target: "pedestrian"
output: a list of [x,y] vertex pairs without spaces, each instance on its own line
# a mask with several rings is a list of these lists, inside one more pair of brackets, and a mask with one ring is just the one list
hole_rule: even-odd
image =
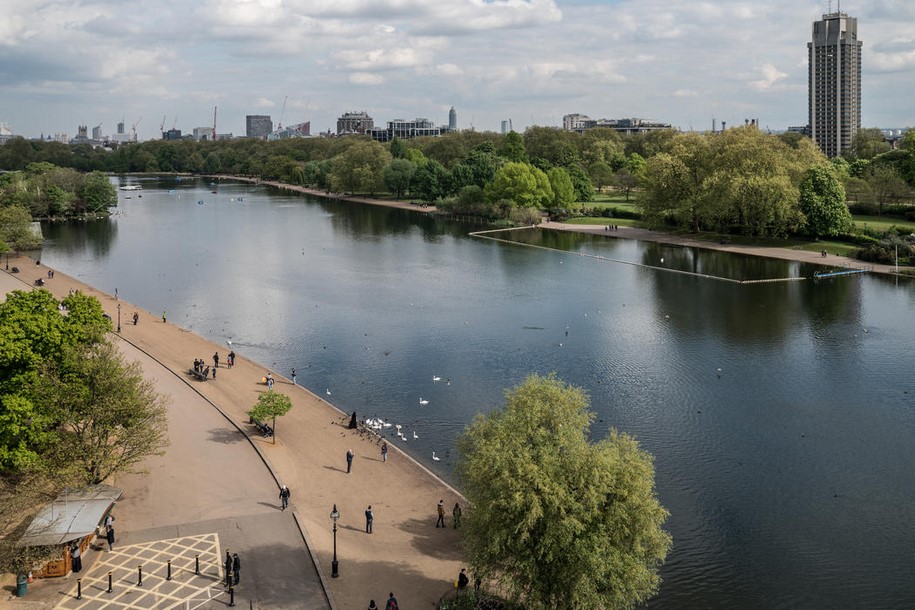
[[296,385],[296,369],[294,368],[292,368],[291,375],[291,377],[293,385]]
[[106,528],[112,526],[115,520],[115,518],[112,513],[109,513],[106,517],[105,524]]
[[234,350],[230,352],[228,356],[228,364],[230,368],[234,366],[235,360],[235,355]]
[[282,509],[283,511],[287,508],[289,499],[291,494],[287,486],[283,485],[280,490],[279,497],[281,501]]
[[389,592],[389,598],[386,603],[385,610],[399,610],[396,598],[394,596],[393,592]]
[[163,323],[167,323],[167,312],[165,311],[163,311],[162,315],[162,319]]
[[217,351],[213,356],[214,368],[218,368],[219,360],[219,355]]
[[204,380],[209,376],[210,368],[207,364],[203,370],[202,372],[203,374]]
[[81,561],[81,552],[79,542],[75,540],[71,546],[72,572],[76,573],[80,572],[82,568]]
[[369,505],[365,512],[366,522],[366,533],[372,534],[373,514],[371,505]]
[[231,587],[233,580],[232,572],[233,564],[232,557],[228,549],[226,552],[226,558],[224,563],[226,583],[226,587]]
[[106,538],[108,545],[110,551],[112,551],[115,540],[115,533],[114,529],[112,525],[108,525],[106,528]]
[[367,610],[378,610],[378,608],[374,600],[375,599],[371,599]]
[[386,462],[388,451],[388,447],[386,443],[387,442],[383,442],[381,447],[381,451],[382,461]]
[[267,379],[267,384],[268,390],[272,390],[274,385],[274,380],[271,373],[268,372],[266,379]]
[[212,376],[215,380],[216,374],[216,369],[215,367],[212,369],[211,370]]
[[138,312],[134,312],[132,317],[134,325],[136,326],[138,324],[139,316]]
[[454,529],[459,528],[462,511],[458,503],[456,502],[453,509],[453,525]]
[[234,552],[232,563],[232,568],[234,583],[236,586],[239,584],[240,570],[240,560],[238,554]]
[[442,527],[442,528],[446,527],[444,520],[445,515],[444,502],[442,498],[437,505],[437,510],[438,518],[436,524],[436,528]]
[[352,449],[348,449],[346,454],[347,468],[347,473],[348,475],[351,471],[352,464],[354,456],[355,455]]
[[464,589],[468,586],[469,582],[469,578],[466,574],[466,568],[461,568],[459,576],[457,582],[457,587],[459,591]]

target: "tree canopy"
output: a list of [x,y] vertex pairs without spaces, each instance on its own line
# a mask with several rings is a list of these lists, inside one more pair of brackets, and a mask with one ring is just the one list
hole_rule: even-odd
[[254,406],[250,409],[248,413],[251,418],[260,421],[271,419],[274,432],[274,443],[275,441],[276,418],[285,415],[292,407],[291,399],[287,396],[271,389],[261,394]]
[[478,415],[459,439],[458,475],[471,508],[465,514],[464,541],[474,572],[497,579],[528,607],[581,609],[630,607],[646,600],[657,592],[660,582],[658,571],[671,545],[671,537],[661,528],[668,515],[656,497],[652,459],[631,436],[611,430],[605,440],[589,442],[589,429],[594,420],[585,391],[566,385],[553,375],[543,377],[534,375],[506,394],[506,406],[487,415]]

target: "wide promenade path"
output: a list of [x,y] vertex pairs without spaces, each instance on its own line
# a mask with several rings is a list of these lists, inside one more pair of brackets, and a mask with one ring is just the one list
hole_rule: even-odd
[[[324,603],[341,610],[367,607],[371,598],[381,606],[393,590],[401,608],[428,608],[452,587],[463,560],[456,530],[435,528],[436,504],[442,499],[449,508],[465,499],[391,443],[387,463],[382,463],[378,440],[347,429],[348,415],[274,371],[275,390],[290,396],[294,408],[278,421],[275,443],[260,436],[245,414],[267,388],[260,382],[269,370],[238,355],[233,369],[224,368],[228,350],[162,319],[162,312],[147,312],[58,272],[49,280],[46,268],[26,258],[9,260],[22,271],[15,276],[2,275],[4,293],[14,287],[29,288],[38,276],[46,279],[45,287],[61,299],[73,288],[97,297],[116,328],[120,304],[121,324],[120,340],[127,358],[140,359],[145,374],[172,397],[169,434],[172,444],[164,458],[150,458],[150,474],[115,482],[125,488],[125,500],[118,506],[118,537],[129,543],[222,531],[222,548],[246,550],[241,582],[262,576],[275,587],[290,579],[291,591],[258,591],[253,607],[285,607],[320,607],[298,596],[316,595],[308,580],[316,565],[329,597]],[[187,373],[195,358],[204,358],[211,367],[214,351],[221,356],[216,379],[196,382]],[[329,513],[335,504],[340,513],[336,534],[340,578],[330,578],[333,542]],[[292,493],[290,511],[280,512],[277,484],[288,484]],[[365,534],[364,510],[371,504],[374,512],[373,534]],[[356,452],[351,474],[346,474],[346,449]],[[250,457],[256,449],[263,466],[253,468]],[[312,557],[298,553],[304,536]],[[136,327],[130,319],[135,310],[141,315]],[[187,391],[198,397],[189,401]]]

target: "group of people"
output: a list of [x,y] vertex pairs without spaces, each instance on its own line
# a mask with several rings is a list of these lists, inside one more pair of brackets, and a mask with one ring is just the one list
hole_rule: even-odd
[[230,550],[227,550],[224,565],[226,577],[226,587],[238,586],[240,577],[240,560],[237,553],[230,554]]
[[[384,610],[399,610],[398,604],[393,592],[389,592],[389,597],[384,607]],[[376,604],[374,600],[371,600],[367,610],[380,610]]]
[[[445,523],[445,512],[444,501],[442,498],[437,505],[437,512],[438,518],[436,524],[436,528],[442,527],[443,528],[447,527]],[[452,510],[453,522],[453,528],[457,530],[460,526],[460,523],[462,512],[460,505],[456,502]]]
[[[210,373],[210,369],[209,365],[205,365],[203,359],[194,359],[194,372],[202,374],[203,378],[209,377]],[[216,375],[215,367],[212,373],[214,379]]]
[[619,228],[619,225],[606,225],[605,227],[605,231],[616,230],[620,229]]

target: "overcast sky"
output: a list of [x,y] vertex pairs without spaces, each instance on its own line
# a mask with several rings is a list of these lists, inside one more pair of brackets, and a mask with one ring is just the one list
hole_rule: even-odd
[[[313,133],[335,127],[336,118],[344,111],[367,111],[378,125],[395,118],[425,117],[446,125],[449,107],[456,107],[459,127],[498,131],[502,119],[512,119],[516,131],[531,125],[561,125],[562,115],[577,112],[596,118],[638,117],[664,121],[682,129],[708,130],[714,117],[733,126],[751,117],[774,130],[807,123],[807,48],[812,22],[830,8],[825,0],[259,0],[0,0],[0,119],[26,138],[63,131],[73,137],[79,124],[103,126],[103,134],[114,133],[115,123],[124,116],[128,132],[135,121],[140,139],[159,137],[160,123],[187,131],[213,123],[213,106],[218,106],[217,131],[244,135],[245,114],[270,114],[277,123],[286,97],[284,125],[310,120]],[[915,126],[915,0],[844,0],[842,10],[859,19],[859,37],[863,42],[863,126],[896,127]]]

